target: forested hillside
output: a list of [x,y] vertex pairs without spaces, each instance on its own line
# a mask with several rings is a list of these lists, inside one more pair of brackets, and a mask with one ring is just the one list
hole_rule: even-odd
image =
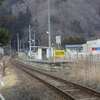
[[[74,36],[84,36],[87,40],[89,39],[93,39],[100,38],[100,0],[50,0],[50,11],[51,29],[51,33],[52,43],[55,44],[55,36],[60,35],[60,33],[62,37],[62,41],[65,37]],[[19,33],[20,35],[20,39],[24,40],[28,40],[28,26],[30,23],[33,36],[35,33],[36,37],[36,45],[48,45],[48,34],[45,32],[48,31],[48,8],[47,1],[49,0],[7,0],[7,1],[3,3],[3,4],[0,8],[0,23],[1,27],[7,27],[5,28],[9,29],[9,34],[12,34],[13,37],[16,38],[16,35],[15,34]]]

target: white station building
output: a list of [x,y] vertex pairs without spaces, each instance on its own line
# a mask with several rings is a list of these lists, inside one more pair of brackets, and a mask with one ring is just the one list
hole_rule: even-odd
[[86,53],[99,54],[100,54],[100,39],[96,39],[98,40],[91,40],[86,42],[86,44],[83,44],[83,52]]
[[83,54],[86,53],[84,54],[88,53],[91,54],[89,53],[96,54],[100,54],[100,39],[96,39],[98,40],[92,40],[86,41],[86,44],[72,45],[67,45],[65,46],[67,54],[81,53]]

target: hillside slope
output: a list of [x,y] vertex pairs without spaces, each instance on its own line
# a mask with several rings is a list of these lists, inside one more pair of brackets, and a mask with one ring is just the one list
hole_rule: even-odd
[[[100,37],[99,32],[100,34],[100,1],[98,0],[62,0],[50,0],[50,4],[51,26],[51,30],[52,40],[54,44],[56,34],[57,35],[60,35],[60,31],[63,39],[66,37],[71,36],[69,35],[76,36],[85,36],[87,40],[88,39],[93,38]],[[42,43],[46,45],[46,43],[49,44],[46,41],[48,40],[48,36],[46,33],[46,32],[48,29],[48,9],[47,0],[20,0],[24,2],[17,2],[14,4],[9,4],[9,0],[7,2],[9,10],[11,6],[12,10],[12,15],[14,16],[18,16],[18,13],[19,11],[26,12],[26,8],[29,7],[30,13],[31,11],[32,17],[31,21],[33,24],[35,20],[37,20],[38,28],[38,35],[40,39],[41,37]],[[31,27],[33,28],[32,30],[34,34],[34,29],[32,25]],[[37,36],[37,33],[36,34]]]

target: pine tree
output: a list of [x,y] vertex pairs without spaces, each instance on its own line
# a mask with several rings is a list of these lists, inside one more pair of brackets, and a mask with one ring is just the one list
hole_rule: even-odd
[[0,5],[1,5],[3,1],[6,1],[4,0],[0,0]]
[[7,34],[7,30],[2,28],[0,28],[0,44],[3,46],[8,44],[11,38],[10,35]]

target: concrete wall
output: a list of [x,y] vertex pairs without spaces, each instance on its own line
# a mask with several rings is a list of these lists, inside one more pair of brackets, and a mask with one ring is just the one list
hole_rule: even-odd
[[[100,49],[100,39],[95,40],[87,41],[87,44],[91,44],[91,51],[93,46],[93,48],[99,47]],[[100,54],[100,50],[95,50],[91,52],[88,53],[96,54]]]
[[42,49],[40,48],[38,48],[38,59],[42,59]]
[[83,52],[86,53],[92,53],[92,46],[89,42],[88,44],[83,44]]
[[42,48],[38,48],[38,50],[36,47],[36,52],[34,52],[34,59],[42,59]]
[[31,66],[34,67],[47,70],[50,71],[57,71],[63,69],[63,70],[67,68],[68,67],[72,66],[73,63],[71,62],[62,62],[62,66],[61,68],[61,63],[59,62],[51,62],[43,61],[45,62],[41,61],[31,61],[20,58],[19,57],[19,61],[23,63]]

